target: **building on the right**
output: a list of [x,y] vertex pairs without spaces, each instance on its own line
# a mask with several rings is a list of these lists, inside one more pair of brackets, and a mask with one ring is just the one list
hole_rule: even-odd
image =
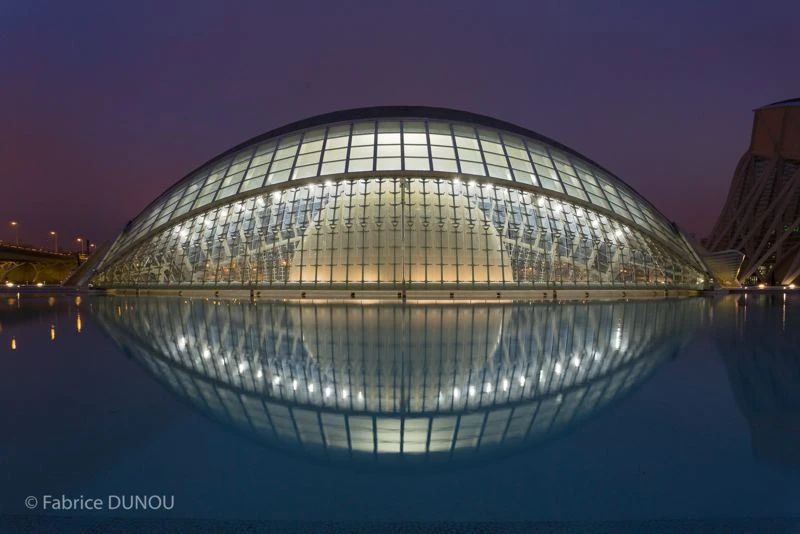
[[745,256],[736,276],[741,284],[791,285],[798,282],[800,275],[800,98],[778,102],[756,109],[749,148],[738,163],[726,201],[706,246],[710,252],[739,251]]

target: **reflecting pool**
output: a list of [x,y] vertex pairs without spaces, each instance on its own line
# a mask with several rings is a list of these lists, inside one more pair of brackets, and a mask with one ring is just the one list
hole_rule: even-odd
[[[26,516],[54,515],[324,521],[617,521],[639,531],[640,521],[658,520],[678,529],[682,521],[795,519],[800,509],[800,294],[595,302],[360,304],[232,301],[159,297],[64,296],[42,297],[7,295],[0,304],[0,389],[3,397],[2,426],[9,434],[0,444],[5,483],[0,498],[2,512]],[[174,495],[174,510],[27,510],[25,496]]]

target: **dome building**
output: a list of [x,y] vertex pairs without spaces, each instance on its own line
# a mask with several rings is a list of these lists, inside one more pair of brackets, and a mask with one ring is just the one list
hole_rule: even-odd
[[611,173],[571,149],[528,130],[495,119],[459,111],[420,107],[378,107],[336,112],[293,123],[250,140],[212,159],[168,189],[125,227],[94,270],[92,285],[107,288],[409,289],[656,288],[700,289],[706,281],[706,268],[681,233],[645,199]]

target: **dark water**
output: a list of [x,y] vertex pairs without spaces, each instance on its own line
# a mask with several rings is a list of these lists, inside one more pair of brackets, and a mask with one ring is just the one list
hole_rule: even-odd
[[[639,521],[659,520],[675,531],[686,521],[741,525],[758,532],[766,519],[782,518],[781,529],[791,529],[800,514],[800,294],[633,302],[477,305],[303,305],[128,297],[4,297],[0,311],[1,486],[0,511],[16,525],[50,515],[86,518],[347,521],[553,521],[576,525],[630,522],[633,530],[648,530]],[[173,509],[108,510],[109,496],[173,496]],[[105,510],[42,510],[44,495],[102,499]],[[38,498],[35,510],[25,507],[28,495]],[[56,532],[67,523],[50,522],[47,527]]]

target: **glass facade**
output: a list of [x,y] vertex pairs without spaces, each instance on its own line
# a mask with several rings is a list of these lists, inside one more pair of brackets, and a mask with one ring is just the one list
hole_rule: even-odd
[[644,381],[659,364],[674,357],[687,344],[706,313],[706,300],[694,299],[620,302],[505,305],[322,305],[191,300],[176,298],[99,298],[93,310],[101,324],[133,358],[148,369],[165,386],[224,424],[233,426],[266,443],[321,458],[382,464],[403,458],[445,462],[512,450],[557,434],[582,421]]
[[698,287],[704,283],[704,268],[684,239],[657,211],[621,181],[564,148],[549,145],[544,141],[474,124],[405,118],[325,124],[255,141],[215,159],[171,188],[138,216],[118,238],[100,266],[93,284],[110,287],[215,286],[253,287],[302,286],[358,287],[439,286],[473,287],[584,286]]

